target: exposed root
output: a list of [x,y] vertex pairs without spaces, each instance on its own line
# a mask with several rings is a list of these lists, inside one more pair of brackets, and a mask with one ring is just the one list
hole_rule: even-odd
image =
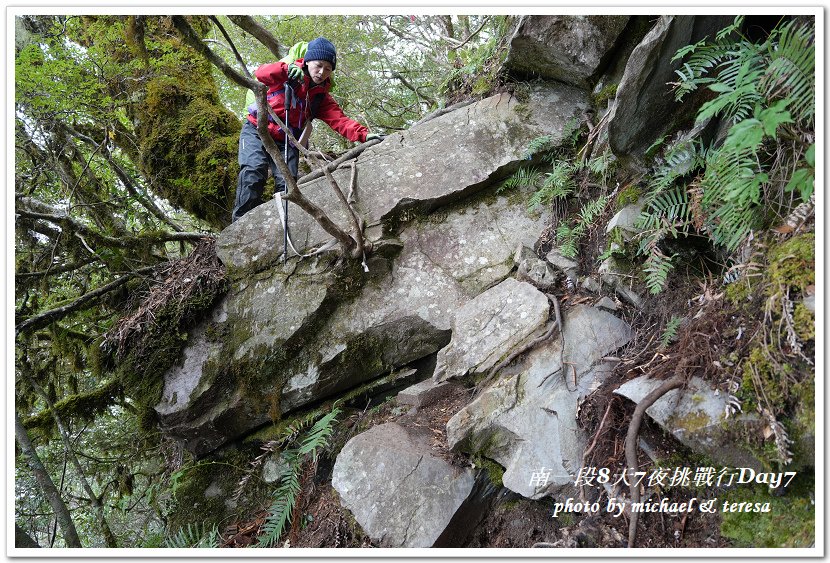
[[628,428],[625,444],[626,461],[630,475],[630,497],[632,508],[629,528],[628,547],[631,548],[635,546],[639,513],[633,510],[633,504],[640,502],[640,493],[639,484],[634,480],[638,470],[637,447],[640,426],[646,410],[666,393],[683,385],[685,381],[685,377],[678,375],[664,383],[650,393],[637,405]]

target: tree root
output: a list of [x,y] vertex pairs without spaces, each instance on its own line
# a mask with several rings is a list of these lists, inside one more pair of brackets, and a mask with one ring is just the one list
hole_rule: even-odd
[[634,547],[636,538],[639,513],[633,510],[634,504],[640,502],[640,492],[639,485],[634,479],[638,470],[637,445],[639,430],[645,411],[661,397],[672,390],[683,386],[685,379],[682,375],[677,375],[668,380],[644,397],[638,404],[633,414],[628,430],[625,442],[625,449],[626,461],[630,477],[630,497],[632,508],[629,526],[628,548]]

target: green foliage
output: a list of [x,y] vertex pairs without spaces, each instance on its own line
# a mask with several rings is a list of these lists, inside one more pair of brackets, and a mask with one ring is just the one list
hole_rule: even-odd
[[[739,35],[744,19],[739,16],[711,41],[706,39],[677,51],[673,60],[686,60],[677,72],[676,99],[681,100],[696,88],[705,87],[717,95],[701,106],[697,116],[698,124],[714,117],[724,119],[731,124],[721,145],[704,150],[693,143],[679,143],[669,148],[664,158],[658,162],[647,188],[646,206],[637,224],[645,230],[640,240],[640,253],[648,255],[645,266],[646,283],[652,293],[662,291],[671,268],[671,258],[662,252],[660,243],[667,237],[675,238],[693,231],[706,234],[714,244],[733,252],[755,231],[769,224],[773,212],[793,203],[782,199],[782,194],[796,192],[804,199],[812,195],[815,164],[813,145],[804,141],[811,139],[815,101],[814,78],[815,57],[812,28],[795,21],[785,22],[774,29],[766,40],[755,44]],[[782,135],[788,138],[787,144],[777,142]],[[803,159],[796,167],[792,164],[803,155]]]
[[686,318],[684,317],[677,317],[676,315],[672,315],[671,319],[667,323],[665,328],[660,338],[660,349],[666,349],[671,342],[676,338],[678,329]]
[[507,190],[519,188],[530,187],[536,188],[541,177],[541,173],[536,167],[532,167],[528,168],[521,168],[501,184],[497,190],[499,193]]
[[816,535],[815,518],[816,509],[810,493],[801,489],[808,488],[803,485],[796,491],[790,491],[783,497],[771,495],[767,486],[761,485],[752,487],[744,485],[737,487],[718,500],[721,505],[725,502],[771,503],[769,512],[759,513],[724,512],[721,525],[721,534],[735,542],[736,547],[767,548],[806,548],[814,544]]
[[533,139],[528,145],[522,158],[529,160],[536,155],[540,153],[546,153],[556,148],[559,144],[552,135],[543,135]]
[[608,196],[602,195],[590,201],[583,206],[576,219],[568,222],[562,222],[557,229],[556,234],[556,242],[562,255],[573,259],[578,253],[577,245],[580,239],[584,236],[588,229],[604,211],[607,205],[609,200]]
[[[531,197],[528,203],[528,209],[532,211],[543,205],[545,205],[558,198],[564,199],[573,194],[576,188],[576,184],[573,175],[575,171],[574,165],[566,161],[556,161],[553,165],[551,171],[546,173],[541,186],[534,193]],[[534,187],[539,183],[534,183]]]
[[282,460],[288,465],[274,494],[274,500],[271,506],[256,547],[273,547],[289,527],[296,503],[301,490],[301,473],[306,463],[316,463],[320,451],[326,447],[333,430],[333,425],[340,412],[339,407],[334,406],[330,412],[321,418],[304,434],[300,435],[301,428],[308,423],[309,418],[289,427],[284,432],[282,442],[292,442],[298,445],[282,451]]
[[181,528],[178,532],[164,540],[162,547],[182,549],[189,548],[209,548],[213,549],[219,547],[220,537],[218,528],[215,523],[209,527],[205,524],[196,524],[188,523],[186,527]]
[[815,144],[811,144],[805,153],[804,160],[799,163],[800,165],[793,174],[785,188],[786,192],[792,192],[797,191],[803,201],[807,201],[812,195],[814,190],[815,168]]

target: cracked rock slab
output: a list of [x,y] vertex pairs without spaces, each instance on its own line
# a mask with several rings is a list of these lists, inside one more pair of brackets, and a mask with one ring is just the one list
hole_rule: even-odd
[[451,418],[447,425],[447,436],[450,447],[480,453],[504,466],[503,486],[528,498],[537,499],[562,492],[572,485],[581,464],[587,438],[577,424],[576,415],[579,402],[601,385],[613,369],[613,364],[603,361],[605,357],[627,343],[631,336],[631,329],[626,323],[609,313],[589,306],[580,305],[568,310],[563,320],[565,348],[563,352],[559,338],[555,336],[530,351],[515,365],[504,368],[502,376],[473,401]]
[[363,530],[383,547],[402,547],[417,548],[432,547],[450,523],[453,516],[472,492],[475,480],[472,470],[458,468],[433,455],[430,446],[431,432],[406,428],[396,423],[387,423],[375,427],[351,439],[337,457],[333,470],[332,485],[339,494],[343,506],[351,511]]
[[452,322],[452,338],[448,346],[439,351],[434,379],[440,381],[463,377],[468,374],[485,373],[544,325],[548,318],[548,301],[544,294],[528,283],[510,277],[462,306],[455,315]]
[[[543,134],[550,135],[555,142],[562,142],[568,121],[580,115],[588,105],[588,92],[562,84],[553,84],[532,90],[532,103],[525,103],[506,93],[499,94],[416,125],[409,129],[389,136],[383,142],[368,148],[357,159],[356,210],[369,227],[393,219],[406,222],[410,221],[409,210],[429,211],[463,199],[511,173],[523,160],[528,143]],[[283,233],[276,199],[254,209],[221,232],[217,240],[217,254],[234,278],[260,270],[278,261],[283,253]],[[326,212],[330,219],[347,231],[351,230],[351,219],[326,179],[322,178],[300,186],[303,195]],[[330,240],[331,236],[297,206],[290,203],[288,219],[289,231],[299,252]],[[351,168],[340,168],[332,173],[342,190],[347,191],[351,183]]]

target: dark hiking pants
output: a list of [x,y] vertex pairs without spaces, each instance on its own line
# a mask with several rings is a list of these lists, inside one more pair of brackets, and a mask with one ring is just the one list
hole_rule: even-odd
[[[268,174],[269,166],[273,175],[276,191],[285,191],[285,181],[276,165],[266,151],[255,126],[246,120],[242,128],[239,141],[238,160],[240,167],[232,220],[235,221],[255,207],[263,203],[262,196]],[[299,153],[298,148],[288,145],[288,168],[296,179],[298,169]],[[276,142],[281,156],[285,154],[285,143]]]

